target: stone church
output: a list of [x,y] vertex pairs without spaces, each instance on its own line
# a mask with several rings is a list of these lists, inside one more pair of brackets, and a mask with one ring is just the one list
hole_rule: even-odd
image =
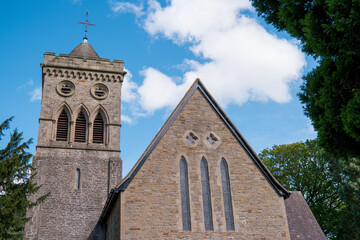
[[37,149],[33,159],[33,165],[37,171],[35,181],[42,186],[36,197],[50,192],[49,197],[40,205],[28,210],[28,216],[32,218],[26,225],[24,239],[58,240],[69,239],[81,240],[90,239],[108,240],[129,239],[250,239],[258,240],[283,239],[327,239],[322,231],[300,192],[289,192],[275,179],[199,79],[195,81],[129,173],[122,178],[122,161],[120,157],[121,89],[125,74],[123,61],[100,58],[85,37],[83,42],[68,54],[45,53],[42,67],[42,98]]

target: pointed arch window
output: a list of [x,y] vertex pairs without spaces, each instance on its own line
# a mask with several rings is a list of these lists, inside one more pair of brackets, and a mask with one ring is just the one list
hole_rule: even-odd
[[104,142],[104,133],[105,133],[104,129],[105,127],[103,118],[100,112],[99,112],[96,117],[93,124],[93,143],[103,144]]
[[182,155],[180,162],[180,177],[181,197],[182,218],[183,230],[186,231],[191,231],[191,227],[190,206],[189,191],[188,176],[188,172],[187,163],[184,157]]
[[230,184],[229,172],[228,165],[225,159],[223,157],[220,164],[221,175],[222,185],[223,196],[224,208],[226,224],[227,231],[233,231],[235,230],[234,225],[232,202]]
[[212,209],[211,202],[211,196],[209,178],[209,173],[207,160],[203,157],[200,164],[201,176],[202,191],[203,199],[203,206],[204,216],[205,230],[208,231],[212,231],[213,229]]
[[81,111],[77,117],[75,127],[75,142],[86,142],[87,123],[86,120],[84,113]]
[[67,112],[66,112],[64,108],[58,118],[57,123],[56,140],[57,141],[67,141],[68,139],[68,135],[69,121]]

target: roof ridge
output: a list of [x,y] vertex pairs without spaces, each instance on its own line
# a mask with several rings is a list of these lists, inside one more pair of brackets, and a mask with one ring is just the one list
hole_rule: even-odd
[[198,89],[228,128],[248,154],[255,164],[277,193],[285,199],[290,196],[290,192],[283,187],[274,177],[266,167],[235,126],[230,120],[213,97],[205,87],[201,80],[197,78],[188,90],[184,96],[153,139],[130,171],[122,180],[117,188],[111,190],[109,197],[106,202],[99,220],[101,223],[107,215],[109,210],[120,191],[125,191],[128,186],[147,159],[153,150],[157,145],[166,132],[196,90]]

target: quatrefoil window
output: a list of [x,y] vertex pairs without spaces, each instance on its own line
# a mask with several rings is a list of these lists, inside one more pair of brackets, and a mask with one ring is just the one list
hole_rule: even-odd
[[210,148],[214,149],[218,147],[221,143],[221,139],[216,133],[212,132],[207,132],[202,139],[205,145]]
[[196,140],[198,140],[198,138],[194,133],[190,132],[186,137],[186,139],[191,145],[195,144]]
[[215,134],[210,133],[210,135],[205,139],[212,145],[214,144],[218,141],[220,140],[215,136],[213,135]]

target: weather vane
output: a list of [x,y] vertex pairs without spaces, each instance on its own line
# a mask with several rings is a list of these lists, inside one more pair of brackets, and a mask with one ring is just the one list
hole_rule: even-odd
[[84,22],[78,22],[78,23],[86,25],[85,26],[85,35],[84,39],[87,39],[86,35],[87,33],[87,29],[88,25],[96,25],[88,22],[88,17],[89,9],[86,13],[86,21]]

